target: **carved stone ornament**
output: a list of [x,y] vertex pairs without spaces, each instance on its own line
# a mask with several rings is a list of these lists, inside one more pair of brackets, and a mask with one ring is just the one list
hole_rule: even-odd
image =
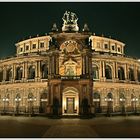
[[60,47],[60,51],[61,50],[63,54],[70,54],[68,53],[73,54],[79,54],[80,53],[79,48],[79,47],[76,41],[70,40],[69,41],[65,41]]

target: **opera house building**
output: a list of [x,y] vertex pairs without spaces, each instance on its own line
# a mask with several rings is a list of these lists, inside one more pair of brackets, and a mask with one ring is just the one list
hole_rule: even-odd
[[125,44],[123,42],[102,36],[97,36],[89,30],[87,24],[84,25],[83,29],[79,30],[78,23],[78,19],[75,13],[66,11],[62,17],[63,23],[62,28],[58,29],[56,23],[52,27],[51,32],[43,36],[31,37],[16,43],[16,54],[15,56],[0,60],[0,113],[3,114],[40,114],[65,116],[68,115],[92,115],[106,113],[135,113],[140,112],[140,63],[139,59],[136,59],[126,56],[124,52],[125,48]]

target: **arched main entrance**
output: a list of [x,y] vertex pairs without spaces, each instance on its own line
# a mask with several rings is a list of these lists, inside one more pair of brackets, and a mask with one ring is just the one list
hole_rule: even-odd
[[77,89],[73,87],[68,87],[64,89],[62,95],[62,114],[65,115],[78,115],[79,113],[79,93]]

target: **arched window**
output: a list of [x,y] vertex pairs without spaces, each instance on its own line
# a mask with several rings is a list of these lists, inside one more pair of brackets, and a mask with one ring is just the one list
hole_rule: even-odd
[[34,79],[35,77],[35,66],[30,66],[29,69],[28,79]]
[[125,99],[125,97],[123,93],[121,93],[120,92],[119,97]]
[[125,80],[124,71],[125,70],[121,67],[119,67],[118,70],[118,76],[119,80]]
[[105,68],[105,75],[106,79],[112,79],[112,71],[110,66],[108,65],[106,65]]
[[42,79],[47,79],[48,77],[48,69],[46,64],[45,63],[42,67]]
[[16,70],[16,80],[21,80],[22,79],[23,69],[22,67],[18,67]]
[[135,80],[134,77],[134,70],[131,68],[130,67],[128,72],[129,76],[128,74],[129,77],[128,77],[130,81],[134,81]]
[[3,78],[3,70],[1,70],[0,73],[0,82],[2,82]]
[[93,65],[92,69],[93,79],[99,79],[99,70],[97,66],[98,65]]
[[16,95],[16,99],[19,99],[20,98],[20,94],[18,92]]
[[137,73],[138,80],[140,83],[140,70],[138,70]]
[[7,70],[6,77],[6,81],[10,81],[12,78],[12,68],[11,68]]
[[113,99],[113,97],[112,93],[108,93],[107,96],[108,100],[109,98]]
[[33,94],[31,93],[28,94],[28,99],[33,99]]
[[100,99],[100,97],[99,93],[95,92],[94,95],[94,99]]

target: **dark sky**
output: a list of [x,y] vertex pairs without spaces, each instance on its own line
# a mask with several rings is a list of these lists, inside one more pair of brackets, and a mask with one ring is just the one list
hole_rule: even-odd
[[50,3],[52,2],[21,3],[22,2],[17,3],[13,2],[14,3],[4,3],[0,2],[0,57],[15,55],[16,51],[15,43],[22,39],[28,38],[30,36],[36,36],[37,34],[44,35],[45,33],[49,33],[53,23],[56,22],[60,30],[62,26],[62,17],[65,11],[69,10],[76,13],[79,19],[78,22],[81,31],[82,30],[83,24],[86,23],[89,25],[90,31],[99,35],[103,34],[107,37],[111,36],[113,38],[121,41],[126,44],[125,53],[130,56],[140,58],[140,2],[135,3],[129,2],[125,3],[105,2],[107,3],[84,2],[80,3],[80,2],[57,2]]

